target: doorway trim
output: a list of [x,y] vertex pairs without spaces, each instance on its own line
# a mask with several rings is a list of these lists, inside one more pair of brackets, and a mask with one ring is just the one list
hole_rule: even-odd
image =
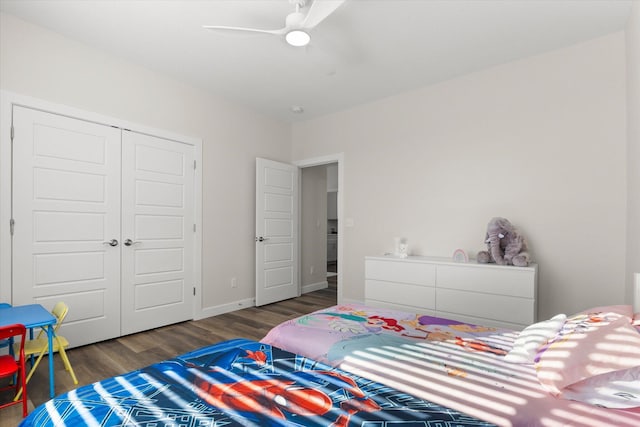
[[[295,161],[292,163],[300,168],[304,168],[329,164],[337,163],[338,167],[338,279],[337,304],[342,303],[343,297],[343,256],[344,252],[343,248],[344,226],[343,216],[344,188],[344,152]],[[302,259],[300,252],[302,245],[300,244],[298,250],[298,257],[300,263]],[[302,268],[298,268],[298,280],[301,284],[300,276]],[[300,215],[303,209],[299,209]],[[300,229],[298,234],[301,236]],[[299,177],[301,180],[302,173]],[[300,227],[301,219],[298,226]]]
[[12,240],[10,230],[10,220],[12,216],[12,144],[11,131],[13,106],[20,106],[100,124],[131,130],[141,133],[193,145],[195,150],[196,167],[194,177],[194,223],[195,227],[194,238],[194,284],[196,295],[192,309],[192,315],[194,319],[201,317],[202,309],[202,214],[202,139],[187,136],[92,112],[0,89],[0,301],[12,301]]

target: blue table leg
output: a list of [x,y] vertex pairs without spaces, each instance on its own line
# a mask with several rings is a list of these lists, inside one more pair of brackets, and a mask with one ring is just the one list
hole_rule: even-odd
[[47,329],[48,342],[49,358],[49,367],[50,389],[50,396],[51,398],[55,397],[55,392],[54,369],[54,363],[53,356],[54,358],[53,343],[53,327],[51,324]]
[[[30,328],[29,331],[29,339],[32,340],[34,339],[33,333],[33,328]],[[33,368],[34,363],[34,359],[35,359],[33,354],[30,355],[30,360],[31,368]]]

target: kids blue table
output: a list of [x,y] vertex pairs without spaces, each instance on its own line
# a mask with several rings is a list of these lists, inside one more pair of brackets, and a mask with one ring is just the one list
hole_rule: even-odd
[[39,304],[24,305],[5,307],[0,307],[0,326],[15,324],[23,324],[30,332],[30,338],[33,339],[33,329],[38,328],[43,328],[47,333],[48,340],[49,362],[50,396],[52,399],[55,395],[54,366],[53,355],[54,357],[53,345],[54,327],[57,320],[55,316]]

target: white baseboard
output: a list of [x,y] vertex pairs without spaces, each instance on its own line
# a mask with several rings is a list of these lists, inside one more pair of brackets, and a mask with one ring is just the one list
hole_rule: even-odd
[[218,315],[227,313],[246,308],[255,306],[255,300],[256,299],[252,298],[241,300],[226,304],[210,307],[203,308],[194,320],[198,320]]
[[339,301],[337,302],[340,304],[355,304],[364,305],[364,301],[350,298],[343,298]]
[[[255,306],[255,298],[251,298],[220,305],[203,308],[194,318],[194,320],[198,320],[218,315],[227,313],[246,308]],[[303,286],[301,290],[302,294],[328,288],[328,282],[326,281],[319,282]],[[353,302],[362,303],[361,301],[357,301],[344,301],[347,302]]]
[[328,283],[325,279],[325,281],[315,283],[307,285],[302,286],[301,293],[304,294],[310,292],[316,291],[322,289],[328,288]]

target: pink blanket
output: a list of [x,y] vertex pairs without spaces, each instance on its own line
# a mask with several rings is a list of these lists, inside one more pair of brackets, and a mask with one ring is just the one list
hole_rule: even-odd
[[503,426],[611,426],[640,427],[640,408],[622,410],[601,408],[593,405],[554,397],[540,385],[534,364],[516,364],[505,361],[505,356],[518,336],[518,332],[466,324],[461,322],[387,309],[375,308],[354,304],[343,304],[312,313],[283,323],[270,331],[262,341],[312,358],[396,388],[416,396],[462,411],[479,418]]

